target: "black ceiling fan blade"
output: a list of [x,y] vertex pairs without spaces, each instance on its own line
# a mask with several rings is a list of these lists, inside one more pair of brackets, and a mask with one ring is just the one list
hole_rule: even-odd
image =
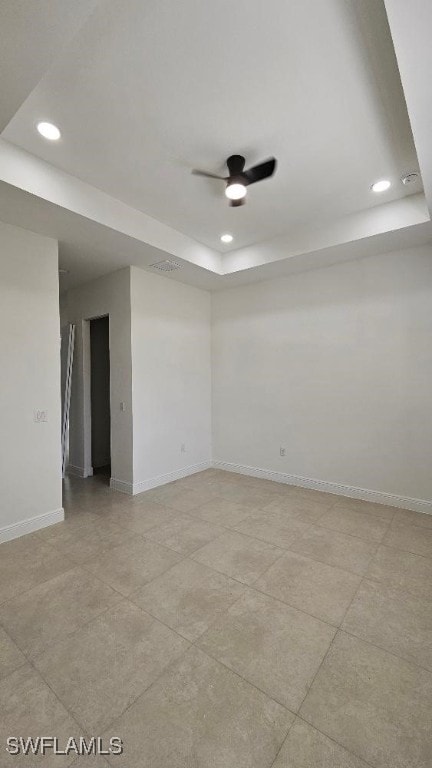
[[247,170],[243,171],[242,175],[245,179],[248,184],[255,183],[271,176],[272,176],[275,171],[277,162],[275,158],[272,158]]
[[194,175],[195,175],[208,178],[212,178],[225,181],[228,180],[224,177],[204,171],[202,171],[198,169],[194,169],[190,172]]

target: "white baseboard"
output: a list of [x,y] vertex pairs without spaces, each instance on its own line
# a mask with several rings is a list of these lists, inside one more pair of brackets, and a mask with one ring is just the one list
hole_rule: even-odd
[[133,484],[129,482],[124,481],[111,477],[110,480],[110,488],[113,490],[130,495],[133,495]]
[[135,495],[143,492],[188,476],[205,470],[211,468],[213,465],[211,461],[206,461],[177,470],[173,472],[151,478],[140,482],[132,483],[125,482],[114,478],[110,479],[110,487],[115,490],[131,495]]
[[3,543],[36,531],[64,520],[64,511],[63,508],[56,510],[39,515],[4,527],[0,529],[0,543]]
[[222,461],[213,461],[211,466],[227,471],[296,486],[371,502],[425,513],[432,514],[432,501],[400,496],[393,494],[355,487],[329,481],[325,481],[256,468]]
[[82,478],[86,478],[93,475],[93,467],[84,468],[69,464],[66,469],[66,473],[75,476]]

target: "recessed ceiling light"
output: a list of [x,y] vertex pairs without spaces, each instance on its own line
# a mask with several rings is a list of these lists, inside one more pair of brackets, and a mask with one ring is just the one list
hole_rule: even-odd
[[59,139],[61,135],[60,131],[57,126],[53,124],[48,122],[42,121],[37,124],[37,129],[40,134],[45,138],[51,141],[55,141]]
[[232,235],[227,233],[228,234],[223,234],[220,239],[224,243],[230,243],[233,241],[233,237]]
[[392,183],[388,180],[383,180],[385,179],[375,182],[371,187],[372,191],[377,192],[383,192],[389,189]]
[[240,183],[234,183],[228,185],[225,190],[226,197],[232,200],[237,200],[241,199],[245,197],[247,192],[246,186]]

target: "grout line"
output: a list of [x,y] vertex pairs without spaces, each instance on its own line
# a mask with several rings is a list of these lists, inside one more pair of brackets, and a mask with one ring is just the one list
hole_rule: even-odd
[[311,682],[300,706],[298,712],[300,712],[307,697],[319,673],[333,646],[338,633],[342,631],[340,628],[342,625],[363,583],[364,575],[360,581],[358,586],[342,617],[339,627],[336,631],[324,656]]
[[398,660],[403,662],[424,672],[432,676],[432,670],[425,667],[420,664],[400,655],[394,651],[388,649],[378,645],[377,644],[358,635],[357,635],[341,626],[338,631],[343,633],[363,643],[389,655]]
[[[387,527],[380,541],[375,540],[371,541],[336,528],[331,528],[321,523],[322,518],[325,514],[333,509],[333,507],[324,510],[321,516],[316,521],[305,520],[301,515],[290,517],[290,513],[287,511],[287,519],[299,521],[309,526],[308,530],[312,527],[321,527],[333,532],[338,533],[363,542],[367,544],[378,546],[383,543],[384,538],[387,534],[393,518],[387,521],[380,517],[383,522],[387,522]],[[229,527],[221,523],[214,523],[197,516],[197,519],[203,520],[203,522],[208,522],[212,524],[221,526],[232,532],[233,531],[250,537],[282,549],[288,549],[280,544],[275,544],[259,537],[239,530],[240,526],[256,514],[261,513],[271,512],[271,510],[267,510],[263,508],[256,508],[234,527]],[[193,511],[186,513],[194,517]],[[193,510],[198,509],[206,505],[203,504]],[[301,539],[304,534],[298,534]]]
[[6,674],[0,677],[0,686],[2,685],[3,681],[20,669],[28,663],[27,657],[19,647],[11,635],[6,629],[5,627],[1,625],[1,628],[14,647],[16,647],[21,654],[24,658],[22,662],[16,667]]
[[[403,549],[393,544],[387,544],[385,540],[383,540],[382,545],[400,552],[402,552],[424,558],[430,562],[432,559],[432,555],[424,555],[414,551],[407,549]],[[409,526],[415,528],[419,530],[430,530],[417,526]],[[386,537],[388,533],[387,531]]]
[[296,722],[297,715],[296,715],[293,720],[288,729],[288,731],[280,746],[270,767],[271,768],[275,765],[283,748],[289,737],[292,729]]
[[[50,684],[41,673],[35,666],[29,658],[28,662],[31,667],[33,671],[42,681],[48,688],[56,699],[67,713],[70,718],[77,728],[77,734],[89,736],[90,734],[87,729],[83,727],[63,701],[61,697],[54,691]],[[67,764],[68,768],[71,768],[73,762],[77,756],[76,754],[71,756],[71,762]]]
[[371,768],[378,768],[378,766],[370,763],[363,757],[353,752],[344,745],[337,741],[334,737],[330,736],[326,733],[318,728],[307,720],[302,716],[298,714],[297,718],[310,727],[318,732],[327,739],[343,749],[347,754],[360,760],[364,763]]
[[[13,600],[15,600],[26,594],[30,592],[34,589],[45,584],[46,584],[59,576],[63,575],[77,567],[77,564],[71,560],[70,565],[63,570],[48,578],[37,582],[30,587],[12,595],[5,600],[0,603],[0,615],[1,613],[1,609],[8,603]],[[0,617],[0,626],[2,626],[1,621]],[[65,560],[68,561],[68,558],[65,557]]]
[[[110,721],[108,725],[103,728],[104,733],[111,729],[118,720],[124,716],[126,712],[160,680],[175,664],[179,663],[192,647],[191,641],[186,641],[184,637],[177,635],[185,642],[189,642],[188,647],[177,657],[168,663],[167,666],[163,667],[160,672],[136,697],[133,701],[128,704],[124,710],[123,710]],[[136,608],[139,607],[134,604]]]
[[291,709],[289,709],[287,705],[276,699],[274,695],[270,694],[261,688],[255,683],[244,677],[241,673],[229,666],[224,662],[209,653],[207,649],[205,650],[195,643],[190,644],[194,649],[205,655],[214,662],[220,665],[248,685],[258,691],[268,699],[269,699],[288,712],[292,715],[296,716],[297,713]]
[[[118,601],[106,607],[99,613],[84,621],[77,627],[63,635],[54,637],[52,641],[48,641],[44,646],[42,650],[35,654],[33,654],[29,651],[24,649],[19,645],[17,640],[8,632],[8,633],[15,644],[19,649],[29,663],[40,656],[55,645],[72,636],[107,612],[111,609],[118,606],[122,600],[118,600]],[[112,590],[117,594],[124,599],[116,590]],[[102,586],[107,586],[104,582]],[[7,631],[3,625],[1,627]]]

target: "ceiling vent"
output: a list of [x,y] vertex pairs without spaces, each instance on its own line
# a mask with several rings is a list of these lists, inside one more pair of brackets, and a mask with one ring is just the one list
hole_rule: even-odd
[[417,181],[420,175],[416,172],[412,172],[405,175],[401,178],[401,180],[404,185],[408,185],[412,183]]
[[173,271],[179,269],[182,265],[172,260],[166,260],[150,265],[150,267],[158,270],[164,272],[168,272]]

